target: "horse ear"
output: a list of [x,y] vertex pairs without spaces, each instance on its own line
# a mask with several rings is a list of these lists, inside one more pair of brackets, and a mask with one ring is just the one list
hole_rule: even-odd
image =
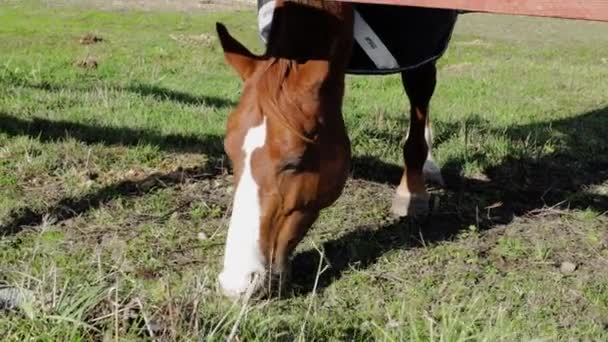
[[297,80],[298,84],[305,87],[317,87],[321,85],[320,79],[320,75],[327,75],[329,72],[329,62],[322,60],[309,60],[302,65],[301,69],[306,71],[299,73]]
[[253,54],[244,46],[230,35],[228,31],[224,25],[220,23],[216,23],[216,28],[222,48],[223,48],[226,61],[235,69],[243,81],[247,80],[254,71],[259,58]]

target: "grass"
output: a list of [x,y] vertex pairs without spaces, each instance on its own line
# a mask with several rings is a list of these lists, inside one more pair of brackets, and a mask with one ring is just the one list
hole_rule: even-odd
[[[439,84],[432,105],[436,140],[434,153],[448,180],[448,188],[432,190],[433,214],[424,222],[394,221],[387,212],[401,164],[400,146],[407,126],[407,103],[398,77],[349,77],[344,111],[355,156],[353,176],[340,200],[323,214],[294,256],[293,286],[282,298],[252,302],[244,307],[218,296],[215,283],[221,260],[232,187],[221,143],[226,118],[239,97],[239,79],[224,64],[213,30],[215,21],[223,21],[238,38],[261,51],[252,12],[112,12],[28,2],[0,3],[0,254],[0,286],[15,287],[27,294],[19,310],[0,311],[0,333],[7,340],[173,340],[224,340],[240,317],[236,333],[240,340],[397,340],[416,341],[607,340],[608,319],[608,215],[608,144],[604,128],[608,123],[608,27],[604,24],[481,15],[463,15],[448,52],[439,64]],[[78,39],[88,32],[104,38],[98,44],[80,45]],[[77,66],[88,57],[98,63],[96,69]],[[559,270],[563,262],[575,263],[575,271]]]

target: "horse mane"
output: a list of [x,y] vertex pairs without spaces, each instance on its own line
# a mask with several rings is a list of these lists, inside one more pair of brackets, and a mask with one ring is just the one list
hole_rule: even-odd
[[[273,14],[272,25],[269,35],[267,48],[264,57],[268,63],[260,76],[258,84],[260,110],[265,114],[275,118],[289,130],[307,143],[316,143],[316,137],[311,137],[315,132],[305,132],[299,126],[297,120],[308,116],[301,107],[302,99],[292,93],[295,91],[288,86],[289,77],[308,70],[303,66],[309,61],[325,61],[329,63],[333,59],[342,57],[340,47],[333,44],[336,39],[333,35],[342,33],[340,27],[345,5],[332,1],[306,0],[283,1],[278,0]],[[314,22],[312,33],[313,40],[309,44],[314,43],[316,48],[310,48],[305,44],[308,34],[301,35],[303,30],[310,27],[310,22]]]

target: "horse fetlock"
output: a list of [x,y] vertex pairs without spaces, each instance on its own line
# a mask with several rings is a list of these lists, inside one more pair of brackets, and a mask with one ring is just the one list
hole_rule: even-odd
[[404,217],[409,216],[414,217],[418,216],[419,217],[428,215],[429,209],[429,201],[430,197],[427,192],[417,193],[405,193],[397,192],[394,197],[392,204],[391,211],[395,216],[400,217]]
[[426,180],[439,186],[444,188],[445,183],[440,170],[439,166],[431,159],[427,159],[424,164],[423,171]]

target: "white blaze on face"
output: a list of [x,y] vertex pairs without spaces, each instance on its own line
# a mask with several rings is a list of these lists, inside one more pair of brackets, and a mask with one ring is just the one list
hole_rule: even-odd
[[[252,176],[251,161],[253,153],[256,149],[264,146],[266,138],[266,117],[259,126],[251,127],[246,133],[242,147],[245,157],[241,176],[234,196],[233,209],[229,227],[225,249],[224,268],[219,277],[220,287],[227,296],[239,296],[245,293],[250,286],[259,286],[252,283],[255,274],[263,275],[265,271],[264,259],[260,249],[259,241],[261,220],[261,211],[259,195],[259,187]],[[255,277],[261,282],[264,277]]]

